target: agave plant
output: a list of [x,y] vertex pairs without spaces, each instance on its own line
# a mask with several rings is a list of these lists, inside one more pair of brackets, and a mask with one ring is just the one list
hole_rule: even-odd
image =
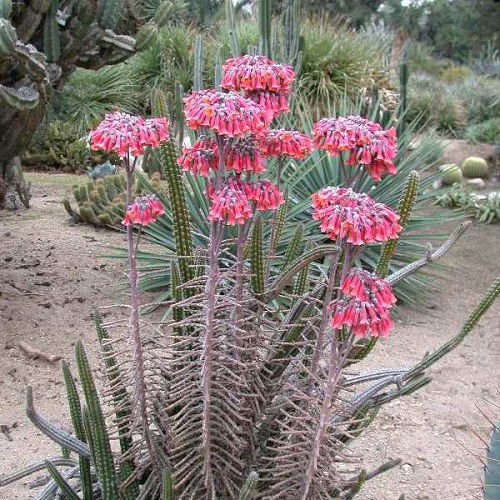
[[[354,497],[368,480],[400,463],[394,460],[368,472],[350,450],[350,443],[371,423],[384,404],[424,387],[432,379],[424,372],[461,342],[500,294],[499,277],[455,336],[411,367],[363,373],[356,363],[368,355],[380,337],[390,336],[393,285],[443,255],[469,225],[463,222],[439,248],[391,274],[389,264],[398,243],[398,235],[407,227],[419,182],[418,172],[411,172],[400,196],[399,213],[356,190],[364,181],[363,172],[377,179],[380,169],[394,174],[394,132],[362,118],[330,119],[315,125],[314,144],[341,158],[335,131],[349,126],[350,164],[362,149],[376,147],[378,139],[384,141],[384,152],[370,163],[348,167],[347,187],[331,186],[312,194],[313,216],[319,238],[311,238],[305,247],[297,236],[284,254],[278,245],[287,229],[282,188],[268,180],[256,143],[278,139],[272,147],[259,145],[260,150],[277,155],[278,163],[287,155],[305,157],[313,143],[305,134],[266,130],[277,110],[255,104],[256,90],[240,87],[240,80],[227,75],[221,80],[228,92],[213,90],[194,92],[184,101],[188,126],[209,133],[183,152],[182,165],[193,174],[207,175],[208,210],[188,200],[178,168],[174,169],[175,148],[167,135],[165,118],[143,119],[119,113],[107,117],[91,135],[91,146],[122,156],[128,185],[128,207],[123,221],[127,232],[131,300],[128,335],[112,335],[96,314],[97,328],[108,376],[107,402],[115,416],[106,420],[82,345],[77,344],[76,357],[85,403],[83,407],[69,367],[63,366],[75,436],[60,430],[35,411],[31,390],[28,394],[28,416],[43,432],[66,449],[77,454],[79,460],[57,457],[0,480],[2,485],[46,467],[52,477],[38,498],[107,499],[183,499],[194,498],[315,500]],[[138,234],[133,228],[149,229],[160,220],[165,209],[160,199],[150,195],[131,201],[134,158],[148,146],[159,148],[167,163],[166,174],[169,186],[168,214],[173,222],[173,250],[166,258],[170,261],[170,298],[166,305],[170,314],[160,328],[149,331],[141,327],[137,260]],[[360,256],[373,244],[384,244],[374,273],[360,267]],[[291,69],[257,58],[263,72],[270,65],[284,91],[291,83]],[[191,230],[191,221],[204,218],[208,230],[206,238]],[[246,59],[233,61],[227,68],[245,72]],[[120,450],[113,450],[110,439],[119,438]],[[155,111],[158,115],[166,108],[159,98]],[[275,173],[282,184],[280,165]]]

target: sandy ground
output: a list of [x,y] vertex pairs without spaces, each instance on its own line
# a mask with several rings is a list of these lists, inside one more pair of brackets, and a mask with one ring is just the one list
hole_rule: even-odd
[[[103,245],[123,245],[123,238],[120,234],[84,226],[70,227],[60,203],[61,195],[73,182],[70,176],[31,175],[34,185],[33,209],[21,213],[0,212],[0,236],[2,243],[0,268],[0,475],[44,457],[57,455],[60,451],[28,422],[24,414],[25,392],[28,385],[33,387],[39,411],[56,423],[68,429],[68,412],[65,402],[59,364],[30,359],[16,346],[21,340],[43,351],[72,361],[75,341],[82,338],[90,350],[95,344],[91,313],[93,306],[120,302],[119,282],[125,277],[119,262],[98,257],[103,252]],[[500,401],[500,344],[500,306],[498,302],[460,347],[429,371],[435,381],[418,393],[393,403],[383,409],[378,420],[356,444],[356,451],[367,457],[367,468],[376,467],[390,458],[402,458],[402,465],[371,481],[359,498],[363,500],[396,500],[403,492],[407,499],[481,499],[481,464],[475,455],[482,452],[482,444],[474,433],[486,434],[490,429],[475,405],[487,406],[482,400]],[[455,334],[483,292],[500,271],[500,227],[474,225],[447,257],[446,262],[452,269],[440,283],[442,291],[436,292],[432,306],[418,311],[401,308],[396,330],[388,341],[379,344],[370,359],[368,369],[404,366],[416,361],[426,352]],[[28,486],[32,478],[0,489],[0,498],[27,499],[35,494]]]

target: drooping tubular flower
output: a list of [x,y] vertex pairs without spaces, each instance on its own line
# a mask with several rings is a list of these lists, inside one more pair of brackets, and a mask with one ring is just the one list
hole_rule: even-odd
[[358,299],[362,301],[369,301],[383,308],[391,308],[396,302],[396,298],[392,292],[392,288],[388,282],[375,274],[358,268],[352,268],[341,284],[341,290],[344,295],[350,296]]
[[331,314],[330,324],[333,329],[340,329],[345,326],[350,327],[351,331],[355,336],[363,338],[368,336],[375,337],[388,337],[390,331],[393,325],[389,310],[385,308],[380,307],[375,303],[369,300],[365,301],[355,298],[346,298],[333,301],[329,306]]
[[210,173],[218,168],[219,157],[217,144],[215,140],[207,136],[203,136],[191,146],[190,148],[183,148],[181,157],[178,158],[178,163],[182,168],[183,171],[189,172],[193,175],[207,177]]
[[222,188],[218,191],[214,190],[213,185],[209,184],[208,189],[208,195],[211,200],[211,205],[208,217],[210,221],[224,221],[229,225],[242,224],[248,219],[252,217],[252,209],[246,191],[242,182],[235,178],[228,178],[225,182]]
[[393,127],[384,131],[380,125],[358,116],[349,116],[347,117],[335,117],[322,119],[315,123],[313,130],[313,138],[315,146],[326,151],[333,156],[346,152],[349,153],[348,165],[353,166],[364,166],[374,181],[381,181],[381,174],[386,173],[393,174],[397,172],[394,163],[397,150],[396,132]]
[[115,152],[121,157],[125,157],[129,153],[135,156],[143,154],[145,146],[157,148],[162,142],[169,140],[169,125],[166,118],[156,118],[144,119],[144,118],[117,111],[106,115],[103,121],[90,134],[90,145],[93,150],[103,150],[109,152]]
[[288,100],[288,96],[290,95],[290,91],[286,90],[283,90],[278,92],[264,91],[250,91],[245,93],[245,97],[251,100],[272,114],[273,118],[282,113],[290,111]]
[[298,131],[291,131],[283,129],[274,129],[272,130],[268,130],[266,134],[260,138],[259,143],[260,148],[263,154],[267,156],[289,156],[298,159],[304,159],[312,150],[312,141],[307,135]]
[[256,144],[255,139],[251,137],[235,140],[234,140],[227,143],[224,148],[225,158],[225,169],[239,174],[244,173],[252,173],[259,174],[265,172],[266,168],[259,150]]
[[267,180],[262,180],[252,184],[247,184],[246,187],[249,199],[256,202],[256,209],[261,211],[268,210],[275,210],[284,202],[284,198],[278,187],[278,186]]
[[122,223],[123,225],[128,226],[132,224],[137,224],[145,226],[155,222],[158,217],[164,214],[164,208],[162,203],[154,194],[138,197],[131,206],[129,206]]
[[231,137],[243,137],[250,134],[258,135],[264,131],[273,117],[271,112],[261,107],[252,101],[235,92],[222,92],[212,89],[193,92],[184,99],[184,111],[189,128],[196,130],[205,127],[211,129],[220,135]]
[[371,177],[375,181],[380,181],[382,174],[387,173],[393,175],[396,173],[396,167],[393,161],[396,155],[396,148],[397,144],[396,137],[396,129],[393,127],[387,130],[381,130],[373,132],[369,142],[352,150],[347,163],[352,166],[360,165],[365,167]]
[[390,239],[396,239],[402,228],[398,222],[399,216],[389,207],[374,200],[364,193],[358,193],[349,188],[327,187],[312,195],[313,219],[321,222],[320,229],[333,240],[339,238],[354,245],[360,245],[385,242]]
[[283,90],[289,90],[294,78],[294,72],[291,66],[280,64],[262,55],[245,55],[229,59],[223,66],[223,76],[221,84],[222,88],[235,91],[264,91],[279,92]]

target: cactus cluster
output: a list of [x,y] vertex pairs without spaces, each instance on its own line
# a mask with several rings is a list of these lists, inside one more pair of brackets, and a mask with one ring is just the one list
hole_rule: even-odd
[[[101,179],[95,181],[91,181],[79,186],[77,185],[73,186],[73,195],[78,207],[77,211],[73,208],[70,201],[66,198],[62,203],[65,209],[75,222],[83,222],[92,225],[119,228],[126,208],[126,180],[123,174],[117,175],[109,175]],[[151,175],[150,184],[155,191],[160,192],[164,189],[164,185],[161,181],[159,173]],[[136,183],[134,187],[134,195],[138,196],[144,192],[145,188],[143,183]]]
[[[33,135],[44,118],[53,93],[53,88],[61,89],[74,68],[98,69],[106,65],[115,64],[122,61],[148,45],[148,37],[153,36],[157,28],[165,23],[169,15],[170,1],[159,1],[156,15],[150,23],[144,26],[143,3],[115,0],[28,0],[14,3],[10,0],[0,0],[0,177],[5,179],[12,178],[11,171],[30,143]],[[133,37],[138,30],[140,34],[139,44]]]

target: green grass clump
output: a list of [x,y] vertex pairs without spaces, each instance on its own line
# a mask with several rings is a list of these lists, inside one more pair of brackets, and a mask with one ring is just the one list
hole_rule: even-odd
[[475,143],[481,142],[495,144],[500,142],[500,118],[493,118],[484,122],[467,127],[465,134],[465,138],[469,141]]

